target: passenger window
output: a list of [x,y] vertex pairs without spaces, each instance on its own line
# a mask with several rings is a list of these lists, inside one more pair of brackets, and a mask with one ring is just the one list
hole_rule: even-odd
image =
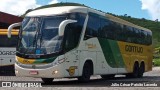
[[110,30],[108,29],[109,25],[109,21],[106,19],[102,19],[101,17],[101,30],[99,30],[98,34],[99,32],[99,37],[104,38],[110,37],[109,36],[109,34]]
[[98,35],[98,30],[100,30],[100,21],[99,17],[95,15],[96,16],[90,15],[88,21],[86,30],[84,40],[85,38],[85,40],[93,37],[97,37]]

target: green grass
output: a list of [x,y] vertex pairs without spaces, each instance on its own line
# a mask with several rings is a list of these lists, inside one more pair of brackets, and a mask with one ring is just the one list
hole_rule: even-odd
[[160,66],[160,58],[156,59],[153,59],[154,65],[155,66]]

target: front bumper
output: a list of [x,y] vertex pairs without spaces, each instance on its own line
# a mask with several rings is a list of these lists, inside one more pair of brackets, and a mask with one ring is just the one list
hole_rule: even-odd
[[[64,71],[66,70],[63,69],[63,65],[56,65],[48,68],[40,69],[32,69],[20,67],[18,64],[15,64],[15,72],[16,76],[32,77],[45,78],[60,78],[64,77]],[[33,74],[29,73],[31,72],[34,71],[39,72],[37,74]]]

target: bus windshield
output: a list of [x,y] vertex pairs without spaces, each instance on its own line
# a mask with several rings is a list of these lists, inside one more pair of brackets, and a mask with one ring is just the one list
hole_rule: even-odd
[[20,32],[19,39],[20,37],[20,39],[18,43],[18,50],[20,53],[31,54],[47,54],[54,53],[60,50],[61,43],[62,41],[62,37],[58,36],[58,29],[59,25],[62,21],[66,19],[66,16],[54,16],[50,17],[27,17],[23,20],[22,25]]
[[[70,50],[76,47],[77,46],[80,39],[81,34],[83,26],[86,16],[86,14],[78,13],[69,13],[65,14],[52,16],[46,16],[32,17],[28,17],[24,18],[19,34],[18,44],[17,49],[17,53],[25,55],[44,55],[58,53],[64,50]],[[77,22],[73,24],[68,24],[65,28],[64,36],[59,36],[58,33],[60,23],[67,19],[74,20],[78,21]],[[63,46],[62,44],[63,42]]]

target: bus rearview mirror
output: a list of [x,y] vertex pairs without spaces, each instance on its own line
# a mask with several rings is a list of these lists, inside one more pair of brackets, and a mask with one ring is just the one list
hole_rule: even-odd
[[8,35],[7,33],[8,38],[11,38],[11,33],[12,29],[16,27],[21,26],[21,22],[17,23],[15,23],[10,25],[8,28]]
[[73,20],[69,19],[71,20],[65,20],[60,23],[58,32],[59,36],[63,36],[64,35],[64,31],[66,26],[71,23],[76,23],[77,21],[78,20]]

